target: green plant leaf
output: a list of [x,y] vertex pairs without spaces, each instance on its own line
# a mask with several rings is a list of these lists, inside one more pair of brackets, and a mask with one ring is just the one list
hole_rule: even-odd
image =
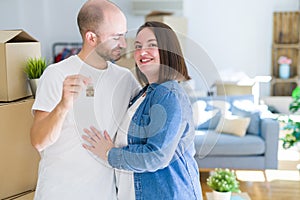
[[216,168],[214,174],[212,174],[207,180],[207,185],[212,189],[216,191],[223,192],[230,192],[228,191],[235,192],[240,192],[239,188],[239,184],[233,171],[231,171],[228,169],[220,169]]
[[292,92],[292,98],[295,99],[299,99],[300,97],[300,88],[298,85]]
[[[279,139],[284,142],[283,143],[282,145],[284,149],[287,149],[293,146],[298,142],[300,142],[300,122],[295,121],[292,119],[290,117],[283,128],[283,130],[291,130],[291,132],[289,134],[285,134],[282,138]],[[289,107],[289,111],[292,113],[296,113],[300,108],[300,86],[298,86],[293,90],[292,95],[293,100],[290,104]]]
[[300,98],[294,98],[292,102],[291,102],[289,106],[289,110],[293,113],[297,112],[299,110],[300,106]]
[[35,79],[40,78],[40,77],[46,68],[47,67],[47,63],[45,58],[29,58],[26,63],[26,65],[24,69],[24,71],[27,75],[29,79]]

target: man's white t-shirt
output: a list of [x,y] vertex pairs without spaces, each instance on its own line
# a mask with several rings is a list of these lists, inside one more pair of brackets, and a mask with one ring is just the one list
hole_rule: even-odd
[[136,80],[132,74],[128,69],[120,67],[110,62],[107,62],[107,68],[103,70],[96,69],[86,64],[77,56],[72,56],[67,59],[47,67],[40,80],[35,99],[32,109],[51,112],[59,102],[62,96],[63,81],[68,75],[81,74],[91,78],[93,83],[89,86],[94,89],[94,96],[87,96],[85,88],[74,102],[73,108],[69,111],[62,128],[59,138],[52,144],[40,152],[41,156],[39,167],[39,174],[35,197],[36,200],[52,200],[56,199],[73,200],[92,200],[96,199],[100,200],[112,200],[117,199],[114,169],[83,148],[82,145],[83,141],[81,137],[84,133],[82,128],[88,128],[92,125],[101,131],[107,130],[113,140],[115,138],[117,130],[125,114],[129,104],[130,99],[135,95],[140,88]]

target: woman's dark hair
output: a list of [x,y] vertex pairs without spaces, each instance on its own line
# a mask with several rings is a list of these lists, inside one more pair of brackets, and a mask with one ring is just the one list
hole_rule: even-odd
[[[150,21],[145,23],[138,29],[137,34],[146,27],[152,30],[156,38],[159,52],[160,60],[160,67],[158,83],[161,83],[169,80],[173,80],[182,81],[190,79],[187,68],[178,39],[175,32],[167,25],[163,23],[154,21]],[[143,84],[148,84],[148,81],[145,75],[141,72],[136,65],[136,73],[139,81]]]

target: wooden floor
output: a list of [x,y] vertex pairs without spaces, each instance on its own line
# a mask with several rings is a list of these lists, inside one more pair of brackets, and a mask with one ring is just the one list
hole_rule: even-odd
[[[264,176],[262,171],[235,171],[239,179],[241,187],[240,188],[242,192],[247,192],[251,199],[252,200],[300,200],[300,173],[295,170],[267,170],[266,173],[267,181],[264,180]],[[209,172],[204,172],[200,171],[200,177],[203,195],[203,200],[207,200],[205,196],[205,192],[211,192],[211,191],[206,184],[206,180],[209,175]],[[18,198],[14,200],[32,200],[35,193],[31,193]]]
[[[235,171],[241,187],[240,188],[242,192],[247,192],[252,200],[300,200],[300,172],[297,168],[297,164],[300,164],[299,155],[297,160],[287,161],[289,160],[281,161],[279,160],[278,170],[266,170],[264,175],[264,171]],[[200,171],[200,178],[203,196],[203,199],[206,200],[205,192],[211,192],[211,190],[206,184],[206,180],[209,175],[209,171],[205,170],[206,171]],[[293,153],[292,151],[286,152],[290,154]],[[283,157],[287,157],[284,154]]]
[[[239,170],[235,171],[241,186],[240,188],[242,192],[247,192],[251,199],[252,200],[300,200],[300,173],[297,169],[297,165],[300,165],[300,151],[294,149],[288,150],[284,150],[280,149],[278,158],[279,158],[278,170],[266,170],[265,173],[262,171],[251,171]],[[203,200],[207,200],[206,197],[206,192],[211,192],[211,190],[206,184],[206,180],[209,175],[209,171],[205,170],[205,171],[200,170],[200,178],[202,189],[203,196]],[[33,200],[33,193],[30,193],[15,200]]]
[[[237,171],[237,175],[239,172],[247,174],[247,173],[251,176],[250,181],[244,180],[240,180],[240,188],[242,192],[247,192],[252,200],[300,200],[300,180],[299,176],[300,176],[298,171],[287,171],[274,170],[269,172],[274,175],[279,174],[278,176],[285,180],[274,179],[269,181],[264,180],[263,172],[259,171]],[[209,172],[200,172],[200,177],[201,183],[204,200],[206,200],[205,193],[207,192],[211,192],[211,190],[206,184],[206,180],[209,175]],[[257,176],[257,180],[255,180],[255,176]],[[291,178],[293,180],[287,180]],[[288,176],[293,176],[289,178]],[[266,173],[268,174],[268,170]]]

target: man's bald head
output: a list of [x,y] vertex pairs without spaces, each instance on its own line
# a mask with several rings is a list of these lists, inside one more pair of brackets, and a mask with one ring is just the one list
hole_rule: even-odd
[[77,21],[80,33],[82,33],[81,34],[83,38],[85,34],[87,31],[98,32],[96,31],[100,29],[100,27],[109,23],[110,16],[115,15],[124,15],[120,9],[114,4],[113,3],[106,0],[88,0],[82,7],[79,12],[77,17]]

